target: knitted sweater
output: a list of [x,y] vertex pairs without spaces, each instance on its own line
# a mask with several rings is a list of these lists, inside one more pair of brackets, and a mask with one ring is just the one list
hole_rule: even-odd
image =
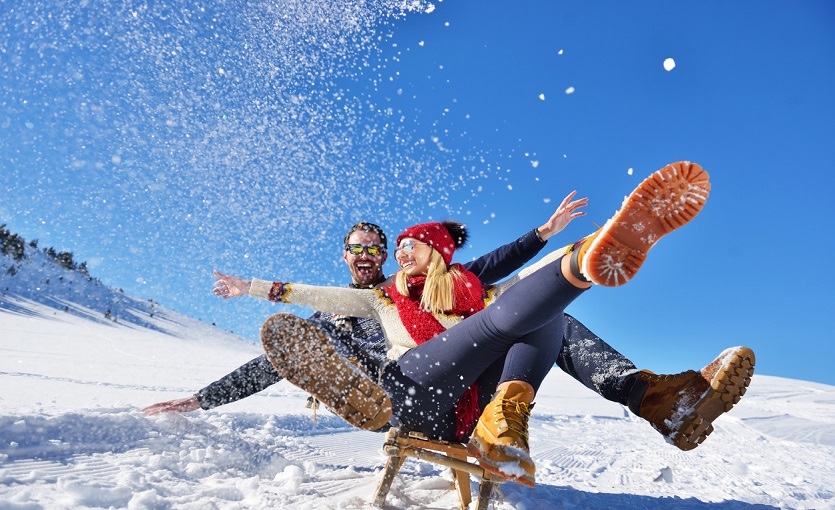
[[[396,307],[383,289],[354,289],[268,281],[253,278],[249,294],[254,297],[290,304],[306,306],[319,310],[342,315],[373,318],[379,321],[386,336],[387,358],[396,359],[416,345],[407,328],[411,326],[402,322]],[[494,265],[515,264],[517,268],[532,258],[535,254],[528,256],[526,261],[519,263],[519,253],[508,254],[483,271],[473,271],[473,267],[466,267],[475,273],[485,285],[485,306],[489,304],[516,282],[557,259],[565,253],[567,246],[550,253],[534,264],[523,269],[514,277],[495,285],[489,285],[490,281],[485,281],[483,274],[496,274]],[[461,321],[463,317],[433,312],[434,317],[447,329]],[[532,232],[515,242],[523,242],[528,237],[534,237]],[[512,245],[504,245],[499,251]],[[513,271],[505,271],[505,276]],[[537,240],[539,247],[543,244]]]
[[[263,390],[283,379],[264,354],[246,363],[225,376],[211,383],[195,393],[202,409],[207,410],[240,400]],[[320,327],[336,344],[342,343],[354,345],[363,352],[378,366],[386,359],[386,341],[379,323],[375,319],[360,317],[349,317],[318,311],[306,320]],[[372,368],[368,366],[363,367],[371,373]]]

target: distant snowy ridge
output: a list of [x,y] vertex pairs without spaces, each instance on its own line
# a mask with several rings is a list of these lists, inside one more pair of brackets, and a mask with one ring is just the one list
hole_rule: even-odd
[[144,300],[127,295],[121,290],[110,287],[88,274],[85,263],[75,264],[69,251],[57,253],[51,248],[37,248],[37,242],[29,242],[5,230],[5,226],[0,226],[0,310],[26,315],[43,315],[42,308],[29,306],[28,303],[37,303],[54,309],[56,313],[66,313],[102,324],[122,324],[155,330],[178,336],[180,329],[173,324],[200,322],[166,308],[150,299]]

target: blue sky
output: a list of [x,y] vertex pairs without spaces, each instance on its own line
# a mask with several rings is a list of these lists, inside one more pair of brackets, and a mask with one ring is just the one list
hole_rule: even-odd
[[457,258],[472,258],[540,224],[570,189],[590,198],[587,216],[573,223],[553,245],[570,242],[603,223],[646,175],[670,162],[686,159],[702,164],[710,173],[714,192],[697,220],[660,243],[636,279],[619,289],[592,289],[568,310],[640,365],[661,373],[700,367],[727,346],[746,344],[757,352],[759,373],[833,383],[831,326],[834,238],[827,224],[834,216],[831,161],[835,160],[835,6],[830,2],[555,2],[435,2],[429,12],[398,13],[390,0],[357,6],[349,2],[218,2],[210,6],[187,2],[171,7],[126,0],[57,7],[25,0],[0,7],[0,187],[0,222],[30,240],[74,252],[103,282],[253,338],[266,315],[284,308],[248,300],[220,302],[211,295],[211,270],[310,283],[343,285],[347,274],[339,258],[342,231],[360,219],[378,222],[393,235],[416,220],[454,218],[470,225],[472,242]]

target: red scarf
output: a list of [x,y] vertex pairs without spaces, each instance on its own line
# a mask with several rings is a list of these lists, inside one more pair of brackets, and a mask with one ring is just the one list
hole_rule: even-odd
[[[447,330],[429,311],[422,309],[420,299],[423,293],[426,276],[408,277],[409,296],[402,296],[393,285],[384,289],[392,300],[396,307],[401,320],[415,343],[419,345]],[[468,317],[484,308],[483,284],[475,274],[467,270],[461,264],[455,264],[449,268],[457,267],[464,278],[456,279],[454,287],[454,301],[452,310],[444,311],[448,314]],[[456,436],[460,442],[469,435],[480,415],[477,383],[473,384],[462,396],[456,404]]]

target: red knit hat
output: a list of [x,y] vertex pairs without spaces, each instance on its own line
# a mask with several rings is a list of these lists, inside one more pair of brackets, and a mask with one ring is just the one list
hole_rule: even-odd
[[[403,231],[396,239],[396,245],[399,246],[400,242],[403,238],[412,238],[426,243],[438,251],[442,256],[447,266],[450,265],[456,248],[463,246],[466,241],[467,235],[466,231],[462,225],[454,222],[431,222],[412,226]],[[455,232],[456,240],[450,232],[449,227]]]

